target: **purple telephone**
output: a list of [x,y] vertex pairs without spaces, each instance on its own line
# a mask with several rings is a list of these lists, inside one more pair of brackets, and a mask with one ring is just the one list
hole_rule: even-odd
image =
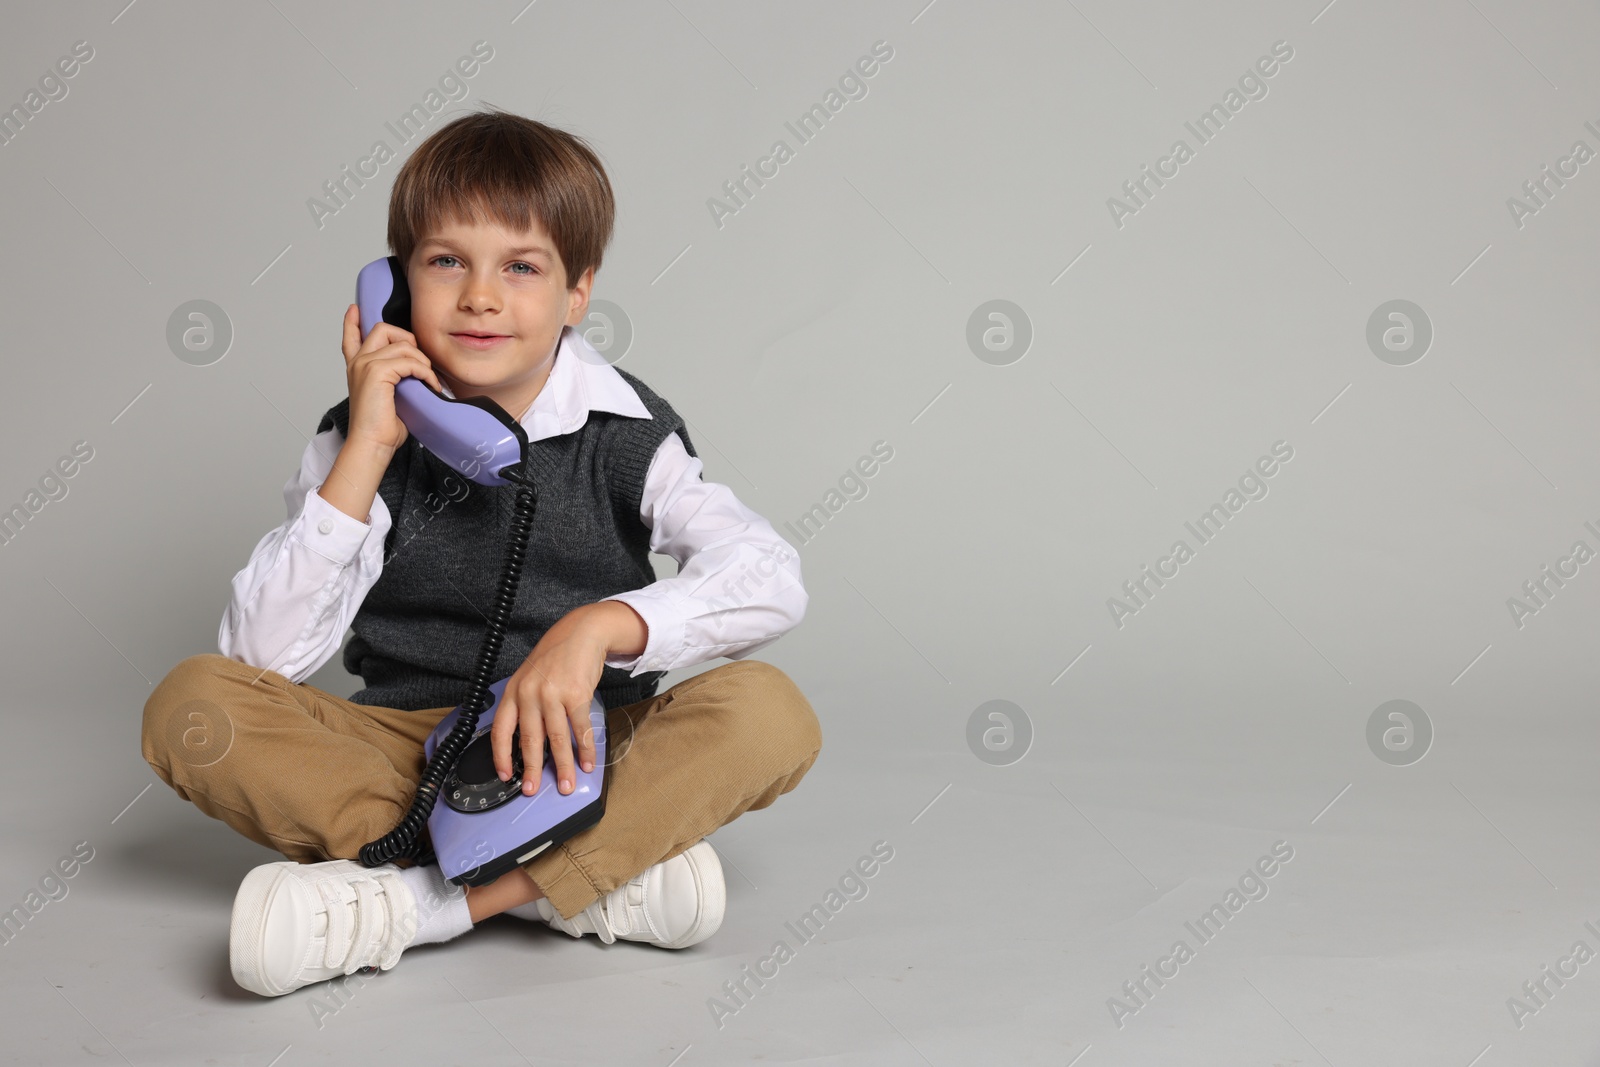
[[[595,770],[585,773],[578,764],[574,737],[574,790],[567,796],[559,793],[547,740],[538,790],[531,797],[521,794],[524,767],[520,752],[520,726],[514,739],[512,779],[502,783],[494,771],[489,730],[509,675],[490,685],[514,601],[535,504],[534,483],[524,474],[528,443],[523,427],[489,397],[447,398],[418,378],[406,376],[395,385],[396,414],[425,449],[481,486],[517,486],[516,502],[501,580],[464,703],[442,719],[424,745],[428,762],[408,813],[393,831],[361,848],[359,861],[370,868],[403,856],[423,863],[435,858],[446,878],[456,885],[485,886],[539,853],[598,822],[604,812],[604,776],[608,767],[604,705],[597,694],[592,697],[588,716],[595,735]],[[371,261],[358,274],[357,299],[363,340],[379,320],[411,330],[410,297],[404,272],[396,256]],[[419,841],[424,821],[434,856],[427,855]]]

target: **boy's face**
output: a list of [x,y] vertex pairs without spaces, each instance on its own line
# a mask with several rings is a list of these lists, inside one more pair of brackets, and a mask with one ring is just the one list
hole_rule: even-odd
[[[590,270],[569,289],[565,268],[547,231],[535,218],[532,229],[519,234],[498,223],[447,222],[423,235],[406,268],[412,300],[412,332],[435,372],[456,397],[487,396],[519,420],[547,381],[563,325],[576,325],[585,318],[594,271]],[[498,335],[493,340],[474,340],[473,334]]]

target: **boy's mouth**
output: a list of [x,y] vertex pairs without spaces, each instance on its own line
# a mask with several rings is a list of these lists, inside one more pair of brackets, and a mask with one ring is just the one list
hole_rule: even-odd
[[481,350],[491,348],[499,343],[510,339],[509,335],[474,332],[464,332],[460,333],[451,333],[451,337],[464,347]]

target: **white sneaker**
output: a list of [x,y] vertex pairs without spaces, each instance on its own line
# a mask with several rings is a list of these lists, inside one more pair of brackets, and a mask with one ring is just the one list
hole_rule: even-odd
[[711,936],[720,926],[724,914],[726,894],[722,868],[714,848],[704,839],[680,854],[651,867],[593,903],[570,920],[564,919],[543,896],[534,902],[540,918],[549,925],[576,938],[594,932],[608,945],[620,938],[647,943],[670,949],[687,948]]
[[355,861],[342,859],[309,864],[285,860],[256,867],[243,879],[232,909],[229,952],[232,975],[240,986],[264,996],[279,996],[307,985],[365,969],[390,970],[418,932],[418,915],[415,896],[392,863],[369,869]]

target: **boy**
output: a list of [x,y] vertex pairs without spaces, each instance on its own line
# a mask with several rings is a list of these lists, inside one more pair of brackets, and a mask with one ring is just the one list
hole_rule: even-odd
[[[614,200],[603,165],[579,137],[494,109],[453,120],[422,143],[397,174],[389,211],[388,243],[405,268],[412,299],[412,332],[380,322],[363,341],[353,303],[343,321],[348,397],[326,413],[284,493],[289,519],[264,537],[235,579],[218,637],[220,652],[186,658],[154,690],[144,710],[142,753],[160,778],[203,811],[290,858],[249,871],[233,903],[229,964],[239,985],[269,997],[341,975],[391,969],[406,946],[448,940],[502,911],[610,943],[620,938],[676,949],[704,941],[721,923],[726,885],[707,833],[793,789],[821,751],[821,731],[811,705],[781,669],[747,657],[799,623],[807,605],[797,553],[725,486],[707,482],[681,416],[637,377],[609,366],[578,332],[612,224]],[[574,761],[592,771],[595,752],[587,711],[596,692],[606,707],[608,751],[603,819],[482,888],[448,885],[437,866],[404,860],[368,869],[354,860],[363,845],[390,832],[410,807],[434,725],[464,700],[502,564],[515,490],[469,483],[415,442],[394,412],[394,384],[409,374],[451,397],[488,396],[525,426],[538,501],[518,593],[494,680],[513,667],[491,734],[496,773],[510,780],[512,732],[520,725],[525,794],[535,791],[547,736],[562,794],[571,792]],[[355,631],[342,661],[366,686],[347,701],[301,683],[337,651],[347,626]],[[655,694],[662,673],[722,656],[735,659]],[[679,575],[656,581],[648,552],[673,555]]]

